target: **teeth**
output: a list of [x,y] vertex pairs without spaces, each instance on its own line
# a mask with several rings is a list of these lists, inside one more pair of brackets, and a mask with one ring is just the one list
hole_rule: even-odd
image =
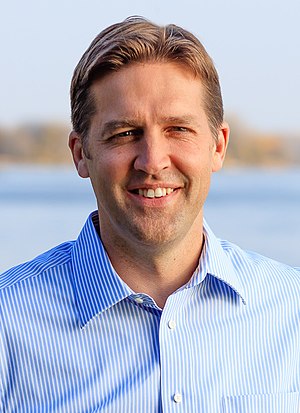
[[144,192],[144,197],[153,198],[155,197],[155,191],[152,189],[145,189]]
[[147,198],[158,198],[163,197],[170,194],[175,190],[171,188],[156,188],[155,190],[153,189],[139,189],[138,192],[140,196],[143,196]]
[[162,188],[156,188],[155,191],[155,197],[162,197],[163,195]]

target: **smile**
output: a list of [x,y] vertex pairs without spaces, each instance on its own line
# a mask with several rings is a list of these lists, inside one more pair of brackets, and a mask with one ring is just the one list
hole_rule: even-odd
[[146,198],[157,198],[164,197],[171,194],[175,190],[172,188],[161,188],[159,187],[155,189],[138,189],[138,194]]

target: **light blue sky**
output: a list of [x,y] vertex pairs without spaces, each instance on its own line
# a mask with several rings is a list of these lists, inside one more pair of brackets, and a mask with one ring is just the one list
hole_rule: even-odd
[[10,0],[1,4],[0,44],[1,56],[0,72],[1,76],[0,125],[4,125],[37,120],[69,120],[69,85],[74,67],[93,37],[106,26],[134,14],[142,15],[160,24],[176,23],[190,30],[200,38],[213,58],[220,74],[226,113],[236,113],[247,124],[262,131],[283,132],[300,132],[300,0],[294,0],[222,0],[183,0],[149,0],[145,1],[127,0],[51,0]]

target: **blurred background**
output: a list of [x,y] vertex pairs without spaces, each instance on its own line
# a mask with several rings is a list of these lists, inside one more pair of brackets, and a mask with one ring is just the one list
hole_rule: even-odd
[[72,165],[66,142],[70,128],[69,85],[73,70],[82,54],[96,34],[105,27],[132,15],[142,15],[160,24],[175,23],[192,31],[203,43],[214,60],[220,76],[226,115],[231,127],[231,140],[226,163],[222,172],[214,175],[205,215],[210,225],[219,237],[228,239],[247,249],[254,250],[278,260],[300,266],[299,250],[300,242],[300,101],[300,1],[256,0],[249,1],[227,0],[187,0],[183,2],[154,0],[150,2],[116,0],[108,3],[97,0],[28,0],[24,2],[12,0],[1,5],[0,45],[1,54],[0,77],[1,84],[0,117],[0,272],[64,241],[76,238],[87,216],[96,206],[89,182],[78,177]]

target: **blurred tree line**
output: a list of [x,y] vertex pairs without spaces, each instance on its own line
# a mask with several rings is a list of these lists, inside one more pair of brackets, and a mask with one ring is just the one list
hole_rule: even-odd
[[231,117],[227,119],[230,126],[230,140],[227,155],[226,164],[229,165],[280,166],[300,166],[300,132],[296,134],[262,133],[247,126],[235,117]]
[[0,163],[6,162],[29,163],[62,164],[71,162],[71,157],[68,148],[68,135],[70,130],[70,126],[66,124],[56,123],[43,123],[39,124],[27,124],[12,128],[0,128]]
[[[53,164],[62,164],[71,163],[71,156],[68,147],[68,135],[71,128],[69,124],[55,123],[27,124],[12,128],[0,128],[0,166],[6,163],[30,163]],[[252,166],[277,166],[300,165],[300,135],[288,136],[284,136],[272,133],[261,133],[247,127],[234,117],[228,119],[231,128],[230,141],[226,162],[226,166],[237,166],[241,165]]]

